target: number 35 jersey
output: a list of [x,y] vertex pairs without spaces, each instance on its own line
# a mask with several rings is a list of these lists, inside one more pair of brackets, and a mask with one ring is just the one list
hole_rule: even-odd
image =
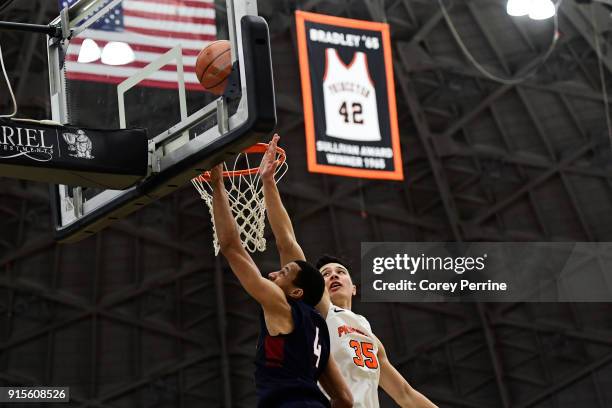
[[327,48],[325,52],[326,58],[326,67],[323,79],[323,90],[326,124],[326,135],[331,137],[358,142],[372,142],[381,140],[375,87],[369,73],[366,54],[362,52],[356,52],[351,63],[347,66],[341,61],[336,49]]
[[354,408],[379,408],[378,391],[380,369],[377,355],[378,351],[378,346],[367,319],[348,310],[331,305],[326,318],[326,322],[329,330],[331,353],[350,388],[354,398]]

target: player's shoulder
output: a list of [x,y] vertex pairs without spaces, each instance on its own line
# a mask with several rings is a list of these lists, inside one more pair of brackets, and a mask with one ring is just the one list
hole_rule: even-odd
[[330,307],[330,311],[336,314],[344,314],[358,317],[359,318],[365,318],[349,309],[345,309],[332,304]]
[[349,310],[336,306],[335,305],[330,303],[330,311],[334,313],[341,313],[346,312]]
[[294,311],[294,313],[297,312],[306,318],[313,320],[325,320],[321,314],[319,313],[317,309],[311,306],[300,300],[299,301],[293,300],[289,300],[290,305]]
[[353,317],[364,327],[371,332],[372,331],[371,326],[367,318],[364,316],[351,311],[350,311]]
[[328,317],[347,318],[354,320],[358,320],[363,321],[367,323],[367,319],[361,315],[357,314],[349,309],[345,309],[331,304],[328,314]]
[[330,306],[328,312],[328,317],[335,316],[344,316],[353,315],[355,314],[351,311],[334,305],[330,303]]
[[370,324],[368,320],[365,316],[361,315],[356,315],[361,321],[364,326],[371,332],[372,332],[372,329]]

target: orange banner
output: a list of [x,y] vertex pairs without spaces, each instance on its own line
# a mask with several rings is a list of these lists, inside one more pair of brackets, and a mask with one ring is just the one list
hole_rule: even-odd
[[297,34],[303,98],[308,167],[309,171],[343,176],[374,179],[403,180],[403,174],[396,106],[389,28],[388,24],[342,18],[305,12],[296,11]]

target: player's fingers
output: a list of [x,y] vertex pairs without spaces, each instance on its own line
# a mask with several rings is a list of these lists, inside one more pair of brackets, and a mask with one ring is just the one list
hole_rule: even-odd
[[222,178],[223,168],[223,164],[218,164],[211,168],[209,172],[211,179],[213,182],[218,180]]
[[273,138],[271,142],[268,145],[267,149],[265,153],[266,159],[270,160],[274,157],[274,153],[276,148],[275,139]]
[[274,134],[274,135],[268,147],[268,150],[274,151],[275,150],[278,143],[278,141],[280,138],[281,137],[277,134]]
[[276,153],[278,141],[279,141],[280,137],[278,134],[275,134],[273,138],[268,147],[268,151],[265,153],[270,155],[270,160],[271,160],[276,157]]
[[270,151],[266,151],[263,158],[262,159],[262,164],[267,164],[271,162],[272,158],[272,157],[269,152]]

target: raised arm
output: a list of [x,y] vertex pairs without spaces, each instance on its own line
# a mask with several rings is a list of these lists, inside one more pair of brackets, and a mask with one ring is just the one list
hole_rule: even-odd
[[378,357],[380,365],[380,376],[379,385],[401,408],[437,408],[437,406],[424,396],[413,388],[393,366],[388,359],[383,345],[377,338],[378,348]]
[[294,260],[305,260],[305,256],[300,246],[297,241],[290,218],[284,206],[274,178],[274,174],[279,163],[276,159],[276,147],[280,137],[276,133],[269,145],[260,165],[260,174],[262,179],[265,202],[268,220],[275,238],[281,261],[281,265],[285,265]]
[[263,307],[267,322],[274,322],[274,327],[268,327],[271,334],[288,333],[293,330],[293,322],[291,314],[291,308],[282,289],[272,282],[264,278],[250,256],[242,245],[238,229],[230,207],[222,176],[222,165],[217,165],[211,172],[211,184],[213,188],[213,219],[221,251],[228,261],[232,270],[245,290]]
[[339,369],[332,356],[330,355],[326,368],[319,378],[319,382],[331,399],[331,404],[332,408],[349,408],[353,406],[353,398],[350,390]]
[[[274,176],[277,167],[279,163],[276,159],[276,147],[280,137],[275,134],[269,145],[260,165],[260,174],[262,179],[264,196],[268,220],[275,238],[281,261],[281,266],[295,260],[306,260],[304,253],[297,241],[293,228],[291,220],[283,204]],[[320,303],[315,307],[322,315],[325,319],[331,302],[326,288]]]

